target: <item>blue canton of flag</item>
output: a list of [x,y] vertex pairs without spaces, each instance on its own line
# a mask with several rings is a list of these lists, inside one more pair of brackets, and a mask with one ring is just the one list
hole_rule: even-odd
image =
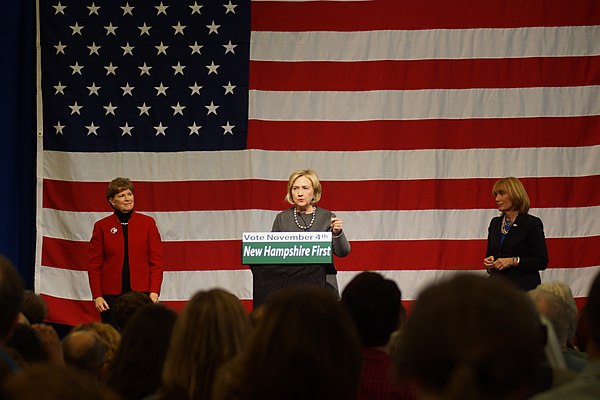
[[167,2],[105,1],[88,2],[61,0],[56,2],[40,1],[44,135],[44,150],[108,152],[113,151],[154,151],[233,150],[245,148],[248,116],[248,69],[250,30],[250,2],[180,1]]

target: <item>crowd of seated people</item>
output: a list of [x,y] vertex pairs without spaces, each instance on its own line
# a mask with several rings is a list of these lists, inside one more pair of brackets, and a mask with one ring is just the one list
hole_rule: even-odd
[[[48,310],[42,298],[24,290],[24,285],[10,261],[0,255],[0,399],[47,399],[152,400],[175,399],[253,400],[288,399],[294,400],[491,399],[600,399],[600,273],[593,282],[583,312],[578,311],[569,288],[563,282],[544,283],[528,293],[517,289],[508,282],[463,272],[424,287],[407,313],[402,304],[401,286],[376,272],[360,272],[344,288],[340,300],[322,288],[305,286],[284,289],[249,316],[238,297],[220,288],[197,292],[179,313],[136,293],[126,297],[115,311],[115,326],[97,322],[77,325],[61,339],[51,325],[43,322]],[[556,349],[552,357],[549,343]]]

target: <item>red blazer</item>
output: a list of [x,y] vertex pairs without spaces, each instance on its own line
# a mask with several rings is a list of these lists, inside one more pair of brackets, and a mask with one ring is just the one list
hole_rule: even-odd
[[[121,293],[122,287],[122,280],[121,276],[124,256],[124,242],[121,223],[114,213],[95,223],[90,244],[90,255],[88,269],[88,276],[93,299],[105,295],[117,295]],[[161,238],[154,219],[148,216],[133,212],[128,222],[129,265],[131,278],[131,288],[136,291],[160,293],[163,270],[163,260]]]

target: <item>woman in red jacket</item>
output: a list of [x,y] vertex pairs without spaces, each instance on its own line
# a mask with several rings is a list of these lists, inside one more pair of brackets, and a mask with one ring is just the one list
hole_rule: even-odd
[[115,213],[96,222],[92,234],[88,270],[89,282],[96,310],[100,311],[103,322],[111,322],[110,310],[120,295],[130,291],[137,291],[147,293],[154,303],[158,302],[162,282],[163,262],[161,238],[154,218],[134,212],[134,186],[129,178],[116,178],[109,183],[106,196]]

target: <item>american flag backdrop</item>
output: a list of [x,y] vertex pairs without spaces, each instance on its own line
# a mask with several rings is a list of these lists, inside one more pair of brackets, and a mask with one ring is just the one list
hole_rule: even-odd
[[113,177],[129,176],[136,185],[136,210],[155,217],[163,239],[166,263],[161,300],[177,309],[197,291],[219,285],[251,304],[252,274],[241,262],[241,232],[269,231],[276,213],[289,206],[284,201],[287,178],[293,170],[310,167],[317,171],[324,185],[321,205],[339,214],[353,249],[348,257],[336,260],[341,288],[360,270],[376,270],[397,281],[407,302],[414,300],[425,285],[461,270],[482,271],[488,223],[496,214],[490,188],[502,176],[520,176],[532,200],[532,213],[543,219],[551,263],[541,279],[567,281],[576,297],[585,297],[592,277],[600,270],[600,49],[600,5],[597,1],[437,0],[326,1],[156,0],[38,0],[38,214],[35,288],[50,303],[49,321],[72,324],[98,319],[87,280],[88,245],[94,222],[111,212],[103,192]]

